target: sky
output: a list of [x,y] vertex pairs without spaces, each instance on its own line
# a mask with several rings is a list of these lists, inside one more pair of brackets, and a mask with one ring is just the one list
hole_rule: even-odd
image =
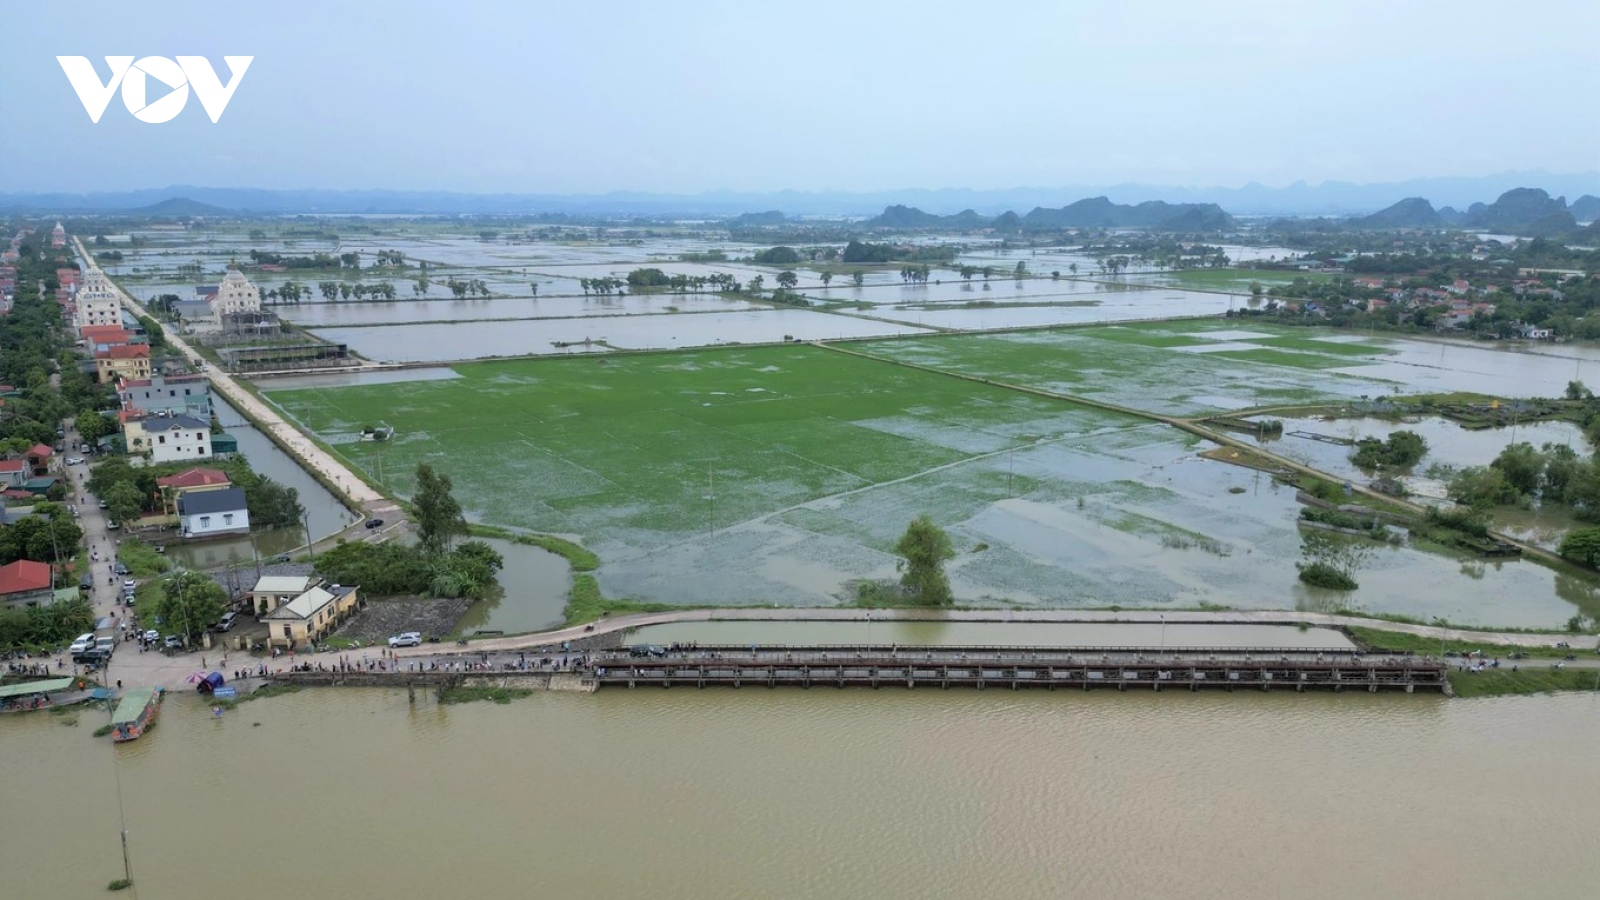
[[[494,193],[854,191],[1137,183],[1195,187],[1484,175],[1512,170],[1600,171],[1600,71],[1593,50],[1600,14],[1595,0],[1268,2],[1252,0],[1006,0],[985,4],[864,0],[793,3],[426,0],[240,3],[158,0],[40,5],[0,1],[0,191],[107,191],[189,184],[217,187],[442,190]],[[218,122],[211,122],[194,92],[178,116],[160,125],[136,120],[118,93],[93,124],[56,56],[87,56],[105,80],[108,56],[206,56],[226,82],[225,55],[255,57]],[[160,99],[159,83],[146,78],[148,102]]]

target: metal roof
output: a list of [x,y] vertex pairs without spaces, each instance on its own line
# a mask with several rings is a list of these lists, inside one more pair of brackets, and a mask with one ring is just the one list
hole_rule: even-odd
[[73,678],[58,678],[0,686],[0,698],[5,698],[28,695],[38,693],[61,691],[72,687],[77,680]]
[[112,718],[112,724],[121,724],[135,721],[139,718],[146,706],[152,702],[156,689],[152,687],[131,688],[123,697],[119,703]]

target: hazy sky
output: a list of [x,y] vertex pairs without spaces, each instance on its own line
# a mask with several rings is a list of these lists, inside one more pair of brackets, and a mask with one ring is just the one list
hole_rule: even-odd
[[[740,2],[562,0],[215,3],[141,2],[0,5],[0,191],[115,190],[181,183],[212,186],[437,189],[495,192],[826,190],[1143,183],[1196,186],[1481,175],[1515,169],[1578,173],[1600,169],[1600,65],[1594,51],[1600,16],[1597,0],[1273,2],[1058,0],[1054,2]],[[213,125],[196,97],[168,124],[138,122],[117,95],[94,125],[56,60],[57,55],[87,55],[106,78],[105,55],[207,56],[225,81],[224,54],[255,57],[220,122]]]

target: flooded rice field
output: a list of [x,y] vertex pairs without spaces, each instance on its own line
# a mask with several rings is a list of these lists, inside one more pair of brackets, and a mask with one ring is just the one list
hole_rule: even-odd
[[[0,799],[0,862],[11,897],[98,897],[123,872],[122,831],[140,897],[343,898],[589,896],[659,900],[780,895],[798,900],[964,896],[1130,900],[1174,894],[1204,900],[1321,900],[1411,892],[1469,900],[1531,895],[1581,896],[1600,876],[1592,844],[1600,809],[1572,791],[1600,779],[1600,715],[1590,695],[1455,701],[1431,695],[931,691],[603,690],[595,695],[539,694],[507,704],[440,705],[426,692],[351,688],[310,690],[245,704],[217,719],[193,693],[169,696],[156,727],[131,745],[90,737],[104,712],[17,715],[0,722],[0,765],[9,775]],[[262,877],[241,875],[247,860],[293,860]],[[1315,853],[1263,850],[1262,834]]]
[[770,308],[765,305],[711,295],[635,294],[620,296],[546,296],[541,288],[541,295],[510,298],[463,300],[400,300],[392,302],[350,302],[310,303],[281,307],[278,311],[284,319],[308,327],[349,326],[380,326],[410,323],[518,319],[570,318],[671,313],[681,311],[734,311]]
[[322,328],[316,334],[332,342],[346,343],[368,358],[400,362],[421,362],[566,353],[588,348],[556,346],[589,342],[624,350],[691,348],[718,344],[777,343],[790,339],[805,341],[925,333],[924,329],[898,323],[882,322],[796,309],[768,309],[756,311],[537,320],[521,320],[365,328]]

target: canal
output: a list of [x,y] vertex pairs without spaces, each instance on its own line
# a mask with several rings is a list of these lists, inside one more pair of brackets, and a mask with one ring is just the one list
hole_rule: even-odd
[[0,867],[9,897],[96,897],[123,869],[118,832],[126,826],[135,882],[141,897],[345,898],[589,896],[615,898],[785,897],[1272,898],[1582,896],[1600,875],[1592,844],[1600,811],[1579,789],[1600,779],[1600,704],[1590,695],[1453,701],[1434,696],[836,691],[603,691],[594,695],[540,694],[508,704],[445,706],[382,689],[314,689],[244,704],[216,719],[195,695],[169,697],[158,726],[140,741],[119,747],[91,736],[105,712],[8,716],[0,725]]

